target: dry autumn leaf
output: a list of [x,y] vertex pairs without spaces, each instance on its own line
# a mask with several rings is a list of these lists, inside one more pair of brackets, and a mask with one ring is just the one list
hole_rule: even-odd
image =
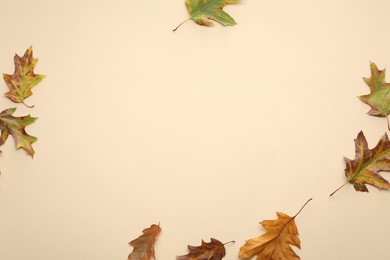
[[239,258],[249,259],[256,255],[258,260],[262,259],[267,260],[297,260],[301,258],[292,250],[291,245],[300,248],[300,241],[298,237],[298,231],[295,222],[296,217],[311,199],[309,199],[302,207],[297,214],[292,217],[280,212],[277,212],[278,219],[274,220],[265,220],[260,223],[267,231],[266,233],[259,237],[248,240],[246,242],[240,249],[239,254]]
[[153,224],[150,227],[143,230],[143,234],[137,238],[128,243],[134,247],[132,253],[128,256],[128,260],[145,260],[156,259],[155,254],[154,245],[157,237],[161,231],[161,227],[158,225]]
[[6,83],[9,88],[9,92],[5,93],[5,96],[11,100],[16,103],[22,103],[26,105],[24,101],[26,98],[32,95],[31,89],[39,83],[41,82],[45,75],[39,74],[35,74],[33,70],[37,63],[39,59],[33,57],[32,47],[30,47],[25,53],[23,57],[19,57],[16,53],[14,57],[15,70],[13,75],[3,73],[3,77]]
[[370,150],[366,139],[362,131],[360,132],[355,140],[355,159],[351,160],[345,157],[344,159],[346,163],[345,174],[347,178],[347,182],[331,194],[331,196],[349,182],[349,183],[353,184],[356,191],[368,192],[367,184],[369,184],[380,189],[390,189],[390,183],[377,173],[381,171],[390,171],[390,142],[386,132],[382,137],[374,148]]
[[381,117],[386,117],[388,123],[388,127],[390,131],[390,125],[389,121],[388,116],[390,112],[390,83],[385,83],[385,70],[379,70],[375,63],[370,63],[371,74],[371,78],[363,78],[363,79],[369,87],[371,91],[371,93],[367,95],[360,96],[359,99],[363,102],[369,105],[371,109],[368,114]]
[[228,14],[224,10],[223,12],[223,7],[227,5],[240,2],[240,0],[185,0],[186,7],[190,15],[190,18],[184,21],[176,27],[173,31],[176,31],[181,25],[187,21],[192,19],[196,23],[200,25],[211,26],[214,24],[211,20],[218,22],[225,26],[232,25],[236,24],[235,20]]
[[25,128],[28,125],[33,123],[37,119],[29,115],[21,117],[15,117],[11,115],[16,111],[16,108],[10,108],[5,110],[0,113],[0,128],[1,132],[0,141],[0,146],[4,144],[7,139],[9,135],[12,135],[15,141],[17,149],[21,148],[25,149],[32,158],[34,154],[33,146],[32,148],[32,143],[36,141],[37,138],[26,133]]
[[[188,246],[189,253],[187,255],[179,256],[178,255],[177,260],[220,260],[225,256],[226,252],[225,247],[226,243],[224,244],[218,240],[213,238],[212,237],[210,243],[207,243],[202,240],[202,242],[201,246]],[[227,243],[229,243],[233,242],[235,241],[231,241]]]

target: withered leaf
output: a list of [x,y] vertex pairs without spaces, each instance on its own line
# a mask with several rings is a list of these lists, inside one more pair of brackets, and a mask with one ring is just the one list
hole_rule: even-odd
[[158,225],[152,224],[150,227],[143,230],[143,234],[137,238],[128,243],[134,247],[132,253],[128,256],[128,260],[145,260],[156,259],[155,254],[154,245],[157,237],[161,231],[161,227]]
[[390,189],[390,183],[380,175],[377,173],[381,171],[390,171],[390,142],[386,132],[382,137],[374,148],[370,150],[366,139],[362,131],[361,131],[355,140],[355,148],[356,152],[355,159],[351,160],[345,157],[344,159],[346,163],[345,174],[349,183],[353,184],[356,191],[368,192],[367,183],[380,189]]
[[14,55],[15,70],[13,75],[3,73],[3,77],[6,83],[9,88],[9,92],[5,93],[5,96],[11,100],[16,103],[21,103],[25,104],[24,101],[26,98],[32,95],[31,89],[39,83],[41,82],[45,75],[39,74],[35,74],[33,71],[38,61],[38,58],[33,58],[33,54],[32,47],[28,48],[22,58],[16,54]]
[[259,223],[267,230],[266,233],[259,237],[247,240],[245,244],[240,248],[239,255],[240,258],[249,259],[256,255],[257,260],[265,259],[270,260],[297,260],[301,258],[292,250],[291,245],[300,248],[300,240],[298,236],[298,231],[295,222],[296,217],[311,199],[309,199],[295,216],[291,217],[286,214],[281,212],[277,212],[278,219],[274,220],[265,220]]
[[16,111],[16,108],[10,108],[5,110],[0,113],[0,128],[1,132],[0,141],[0,145],[3,145],[7,139],[11,134],[15,141],[17,149],[21,148],[25,149],[32,158],[35,153],[31,144],[36,141],[37,138],[26,133],[25,128],[28,125],[33,123],[37,119],[29,115],[20,117],[15,117],[11,115]]
[[[385,82],[385,69],[380,71],[375,63],[371,63],[370,66],[371,74],[370,78],[364,77],[363,79],[370,89],[371,93],[367,95],[363,95],[359,97],[361,101],[369,105],[372,109],[367,113],[374,116],[386,117],[388,120],[387,116],[389,115],[390,111],[390,83]],[[388,121],[388,126],[390,130],[390,125]]]
[[390,83],[385,82],[385,69],[380,71],[375,63],[370,64],[371,75],[369,78],[365,77],[363,79],[369,87],[371,91],[371,93],[367,95],[360,96],[359,99],[366,104],[370,105],[371,109],[368,113],[375,116],[387,116],[390,111]]
[[212,238],[211,239],[210,243],[204,242],[202,239],[202,243],[201,246],[192,246],[188,245],[189,254],[181,256],[177,256],[177,260],[220,260],[226,255],[225,244],[216,239]]

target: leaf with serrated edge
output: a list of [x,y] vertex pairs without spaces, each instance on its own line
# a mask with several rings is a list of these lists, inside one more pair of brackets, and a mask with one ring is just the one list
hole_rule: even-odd
[[190,19],[199,25],[212,26],[213,24],[212,20],[217,22],[225,26],[231,26],[236,24],[236,21],[227,13],[223,9],[226,5],[240,2],[240,0],[185,0],[185,4],[188,11],[190,15],[190,18],[180,24],[172,31],[175,31],[185,22]]
[[129,256],[128,255],[128,260],[145,260],[156,259],[155,256],[154,244],[158,235],[161,231],[161,227],[158,225],[153,224],[150,227],[143,230],[143,234],[137,238],[128,243],[132,246],[133,246],[133,250]]
[[6,83],[9,88],[9,92],[5,93],[5,96],[11,100],[16,103],[21,103],[25,104],[24,101],[26,98],[32,95],[31,89],[39,83],[41,82],[45,75],[39,74],[35,74],[33,71],[38,61],[38,58],[33,58],[33,54],[32,47],[28,48],[22,58],[16,54],[14,55],[15,70],[13,75],[3,73],[3,77]]
[[388,123],[388,127],[390,131],[390,124],[389,120],[387,116],[389,115],[390,111],[390,83],[385,82],[385,69],[380,71],[375,63],[371,63],[370,66],[371,74],[370,78],[364,77],[363,79],[370,89],[370,94],[360,96],[359,99],[363,102],[369,105],[371,108],[368,114],[373,116],[386,117]]
[[345,174],[349,183],[353,184],[356,191],[368,192],[368,187],[364,184],[369,184],[380,189],[390,189],[390,183],[380,175],[377,173],[381,171],[390,171],[390,142],[386,132],[382,137],[374,148],[370,150],[363,132],[360,132],[355,140],[355,148],[356,152],[355,159],[351,160],[344,157],[346,164]]
[[240,248],[239,257],[246,259],[251,258],[257,254],[257,259],[277,260],[281,259],[290,260],[297,260],[301,258],[291,249],[290,244],[300,248],[300,241],[298,237],[298,231],[294,220],[295,219],[281,212],[277,212],[278,219],[274,220],[265,220],[260,223],[267,231],[266,233],[259,237],[251,239],[246,241],[245,245]]
[[300,258],[292,249],[290,245],[300,248],[300,240],[298,236],[298,231],[295,223],[295,219],[303,209],[312,199],[309,199],[293,217],[291,217],[286,214],[281,212],[277,212],[278,219],[274,220],[265,220],[259,223],[266,229],[266,233],[259,237],[247,240],[245,244],[240,248],[239,255],[240,258],[249,259],[256,255],[258,260],[262,259],[271,260],[299,260]]
[[202,243],[201,246],[188,246],[189,253],[186,255],[181,256],[177,256],[176,260],[206,260],[210,259],[215,260],[220,260],[225,256],[226,252],[225,248],[223,243],[216,239],[212,238],[211,239],[210,243],[204,242],[202,239]]
[[369,87],[372,93],[365,95],[359,97],[361,101],[369,105],[370,105],[371,109],[368,113],[375,116],[387,116],[390,111],[390,83],[385,83],[385,69],[380,71],[375,63],[370,63],[371,74],[371,78],[364,77],[363,79]]
[[32,158],[35,153],[31,144],[36,141],[37,138],[26,133],[25,128],[26,126],[35,122],[36,118],[30,116],[30,115],[19,117],[15,117],[11,115],[16,111],[16,108],[10,108],[5,110],[0,113],[0,128],[1,132],[0,141],[0,145],[4,144],[7,139],[9,135],[12,135],[15,141],[17,149],[21,148],[25,149]]

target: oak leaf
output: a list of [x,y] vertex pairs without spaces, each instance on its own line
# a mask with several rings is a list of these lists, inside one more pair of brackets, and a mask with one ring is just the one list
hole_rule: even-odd
[[292,250],[290,244],[300,249],[300,240],[298,236],[298,231],[295,222],[296,217],[311,199],[309,199],[300,210],[297,214],[291,217],[286,214],[281,212],[277,212],[278,219],[274,220],[265,220],[259,223],[267,230],[266,233],[259,237],[247,240],[245,244],[240,248],[239,257],[242,258],[247,259],[257,255],[257,260],[263,259],[272,260],[297,260],[301,258]]
[[382,117],[386,117],[388,121],[388,126],[390,130],[390,126],[389,121],[387,116],[389,115],[390,111],[390,83],[385,82],[385,69],[380,71],[374,62],[370,64],[371,75],[369,78],[365,77],[363,79],[370,89],[370,94],[360,96],[359,99],[363,102],[367,104],[371,107],[370,111],[367,113],[370,115]]
[[[177,260],[220,260],[226,255],[225,244],[216,239],[212,238],[211,239],[210,243],[204,242],[202,239],[202,243],[201,246],[188,246],[189,253],[187,255],[179,256],[178,255]],[[233,242],[235,241],[230,241]]]
[[45,75],[39,74],[35,74],[33,71],[38,61],[38,58],[33,58],[33,54],[32,47],[28,48],[22,58],[16,54],[14,55],[15,70],[13,75],[3,73],[3,77],[6,83],[9,88],[9,92],[5,93],[5,96],[11,100],[16,103],[22,103],[28,106],[23,102],[26,98],[32,95],[31,89],[39,83],[41,82]]
[[369,149],[367,141],[362,131],[360,131],[355,141],[355,159],[353,160],[343,157],[346,163],[345,174],[347,178],[347,182],[331,194],[331,196],[349,182],[353,185],[356,191],[368,192],[367,184],[371,185],[380,189],[390,189],[390,183],[380,175],[378,173],[381,171],[390,171],[390,142],[386,132],[381,138],[378,143],[373,149]]
[[240,0],[185,0],[185,4],[188,11],[190,15],[190,18],[186,20],[176,27],[173,31],[175,31],[185,22],[191,19],[196,23],[200,25],[211,26],[214,24],[211,20],[218,22],[226,26],[231,26],[236,24],[236,21],[227,13],[222,8],[228,4],[231,4],[240,2]]
[[143,234],[137,238],[128,243],[135,248],[133,248],[133,250],[128,257],[128,260],[145,260],[156,259],[155,254],[154,245],[157,237],[161,231],[161,227],[158,225],[153,224],[150,227],[143,230]]
[[25,149],[32,158],[35,153],[31,144],[36,141],[37,138],[26,133],[25,128],[26,126],[35,122],[36,118],[30,116],[30,115],[19,117],[15,117],[11,115],[16,111],[16,108],[10,108],[5,110],[0,113],[0,128],[1,132],[0,141],[0,145],[3,145],[7,139],[11,134],[15,141],[17,149],[21,148]]

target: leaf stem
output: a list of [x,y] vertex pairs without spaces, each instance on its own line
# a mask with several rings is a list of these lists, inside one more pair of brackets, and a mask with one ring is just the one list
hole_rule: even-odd
[[289,223],[297,217],[303,209],[312,199],[311,197],[310,199],[308,199],[298,212],[292,217],[291,218],[283,227],[280,231],[276,237],[279,237],[280,235]]
[[174,29],[173,30],[174,33],[180,26],[192,18],[189,18],[187,19],[182,22]]
[[338,188],[328,196],[332,197],[331,196],[333,195],[339,190],[345,186],[348,182],[347,180],[343,185]]
[[22,104],[23,104],[29,108],[33,108],[35,106],[33,105],[27,105],[23,100]]
[[225,245],[230,243],[234,243],[236,242],[232,240],[232,241],[227,242],[222,245]]
[[389,120],[388,115],[384,116],[386,117],[388,128],[389,131],[390,129],[390,124]]
[[300,214],[300,213],[303,209],[312,199],[313,198],[311,198],[306,201],[306,202],[301,208],[293,217],[294,218]]

